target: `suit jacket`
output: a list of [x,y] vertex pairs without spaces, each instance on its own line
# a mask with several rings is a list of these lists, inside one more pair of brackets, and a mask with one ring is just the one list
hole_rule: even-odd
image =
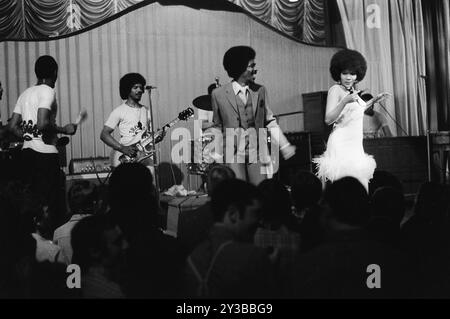
[[[236,128],[240,127],[240,121],[236,99],[236,97],[231,82],[214,90],[212,93],[213,121],[216,128],[221,129],[224,133],[226,128]],[[272,111],[271,111],[267,105],[268,98],[267,96],[267,92],[264,86],[257,84],[251,84],[249,87],[249,97],[251,97],[255,121],[255,128],[258,133],[258,128],[278,126]]]

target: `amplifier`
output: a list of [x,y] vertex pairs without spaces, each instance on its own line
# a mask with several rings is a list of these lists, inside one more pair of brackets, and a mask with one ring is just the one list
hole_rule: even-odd
[[69,166],[69,174],[77,174],[100,173],[106,173],[111,171],[111,166],[109,157],[94,157],[96,158],[91,158],[71,159]]

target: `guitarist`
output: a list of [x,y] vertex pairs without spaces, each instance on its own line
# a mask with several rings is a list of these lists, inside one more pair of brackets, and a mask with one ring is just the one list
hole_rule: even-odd
[[[141,140],[143,134],[153,129],[150,126],[150,119],[147,110],[143,105],[139,103],[145,90],[146,80],[140,73],[128,73],[120,79],[119,87],[120,95],[124,102],[113,110],[105,123],[100,136],[101,140],[115,151],[132,157],[136,156],[138,149],[133,145]],[[120,140],[118,141],[111,135],[117,126],[120,134]],[[154,139],[157,144],[164,138],[165,131]],[[117,167],[118,163],[113,162],[112,165]]]
[[31,191],[41,202],[42,206],[47,206],[53,228],[57,227],[59,222],[58,214],[63,214],[64,210],[57,207],[59,191],[64,188],[59,162],[58,151],[55,145],[45,144],[45,135],[54,136],[58,133],[69,135],[74,135],[77,129],[77,124],[68,124],[62,127],[56,125],[57,103],[54,89],[58,72],[58,65],[53,57],[45,55],[39,57],[35,63],[35,72],[37,79],[37,84],[28,88],[19,96],[11,119],[8,124],[8,131],[24,140],[21,157],[21,170],[20,174],[25,183],[31,186]]

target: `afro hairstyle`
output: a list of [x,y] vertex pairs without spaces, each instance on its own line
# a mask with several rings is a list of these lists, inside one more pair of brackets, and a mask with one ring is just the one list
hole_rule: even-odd
[[341,78],[341,72],[346,71],[354,72],[357,76],[356,80],[360,81],[364,79],[367,69],[367,62],[360,52],[354,50],[344,49],[334,54],[331,60],[330,65],[330,72],[333,79],[337,82],[339,82]]
[[249,61],[253,60],[256,55],[255,50],[248,46],[235,46],[226,51],[223,60],[223,65],[229,76],[234,79],[238,79],[241,74],[247,69]]
[[35,73],[37,77],[37,78],[42,79],[47,78],[51,78],[55,76],[55,72],[57,72],[58,68],[58,64],[54,58],[48,55],[43,55],[45,56],[41,56],[36,60],[35,65]]
[[127,99],[131,91],[131,88],[136,84],[141,84],[144,88],[146,84],[146,82],[145,78],[140,74],[138,73],[129,73],[125,75],[120,79],[120,96],[123,100]]

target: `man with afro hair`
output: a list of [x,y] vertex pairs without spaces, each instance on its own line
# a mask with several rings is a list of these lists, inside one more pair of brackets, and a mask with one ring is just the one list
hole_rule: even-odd
[[[233,142],[235,148],[230,150],[226,149],[223,160],[235,173],[237,178],[245,180],[256,185],[270,174],[269,165],[263,164],[260,157],[255,161],[251,154],[256,152],[261,146],[253,147],[249,135],[253,133],[260,134],[260,129],[269,129],[272,137],[272,143],[276,143],[280,148],[283,157],[289,158],[295,154],[295,147],[291,145],[281,131],[272,112],[268,106],[267,89],[263,86],[255,83],[256,67],[255,58],[256,54],[253,48],[246,46],[236,46],[229,49],[225,54],[223,60],[223,65],[232,81],[212,91],[212,99],[214,130],[220,131],[225,137],[223,141],[226,147],[226,139],[234,139],[236,135],[239,142]],[[245,152],[241,152],[244,147],[239,143],[245,141]],[[239,152],[245,160],[239,160],[239,156],[235,157]]]
[[[112,160],[112,165],[115,166],[119,165],[118,157],[123,154],[133,157],[136,156],[138,150],[135,144],[141,140],[142,136],[146,131],[149,126],[150,120],[146,107],[139,103],[145,90],[146,80],[140,73],[128,73],[121,78],[119,86],[120,96],[125,101],[113,110],[105,123],[102,131],[100,137],[102,141],[113,149]],[[118,141],[111,135],[117,126],[120,134],[120,140]],[[161,142],[163,135],[156,139],[156,143]]]

